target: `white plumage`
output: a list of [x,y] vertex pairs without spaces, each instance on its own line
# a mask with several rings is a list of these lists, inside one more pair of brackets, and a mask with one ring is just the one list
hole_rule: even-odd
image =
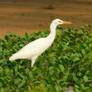
[[32,61],[31,67],[33,67],[34,64],[37,57],[43,53],[46,49],[50,47],[53,42],[55,38],[56,32],[56,27],[60,24],[71,24],[71,22],[63,21],[59,19],[54,19],[56,20],[53,20],[50,26],[50,30],[51,30],[50,34],[46,37],[44,38],[40,38],[36,40],[31,42],[25,46],[16,53],[12,55],[9,59],[11,61],[18,59],[28,59]]

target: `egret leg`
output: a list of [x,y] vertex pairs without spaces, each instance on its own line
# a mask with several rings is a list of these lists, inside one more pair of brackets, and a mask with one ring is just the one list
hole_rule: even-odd
[[31,68],[32,68],[34,64],[37,57],[33,57],[35,58],[32,58]]

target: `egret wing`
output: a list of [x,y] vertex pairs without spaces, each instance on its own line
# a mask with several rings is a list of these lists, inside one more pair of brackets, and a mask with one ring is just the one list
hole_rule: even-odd
[[41,38],[39,39],[38,39],[34,41],[31,42],[18,51],[16,54],[19,54],[20,58],[32,58],[30,57],[37,55],[35,56],[39,55],[38,56],[43,52],[44,52],[47,46],[45,43],[46,43],[46,42],[45,38]]

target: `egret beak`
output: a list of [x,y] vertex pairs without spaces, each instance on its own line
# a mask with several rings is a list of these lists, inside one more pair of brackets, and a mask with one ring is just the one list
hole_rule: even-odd
[[72,24],[72,22],[67,21],[63,21],[63,24]]

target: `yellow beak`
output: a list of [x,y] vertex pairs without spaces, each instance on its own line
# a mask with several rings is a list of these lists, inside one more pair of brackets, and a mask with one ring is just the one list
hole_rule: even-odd
[[63,21],[63,24],[72,24],[72,22],[67,21]]

